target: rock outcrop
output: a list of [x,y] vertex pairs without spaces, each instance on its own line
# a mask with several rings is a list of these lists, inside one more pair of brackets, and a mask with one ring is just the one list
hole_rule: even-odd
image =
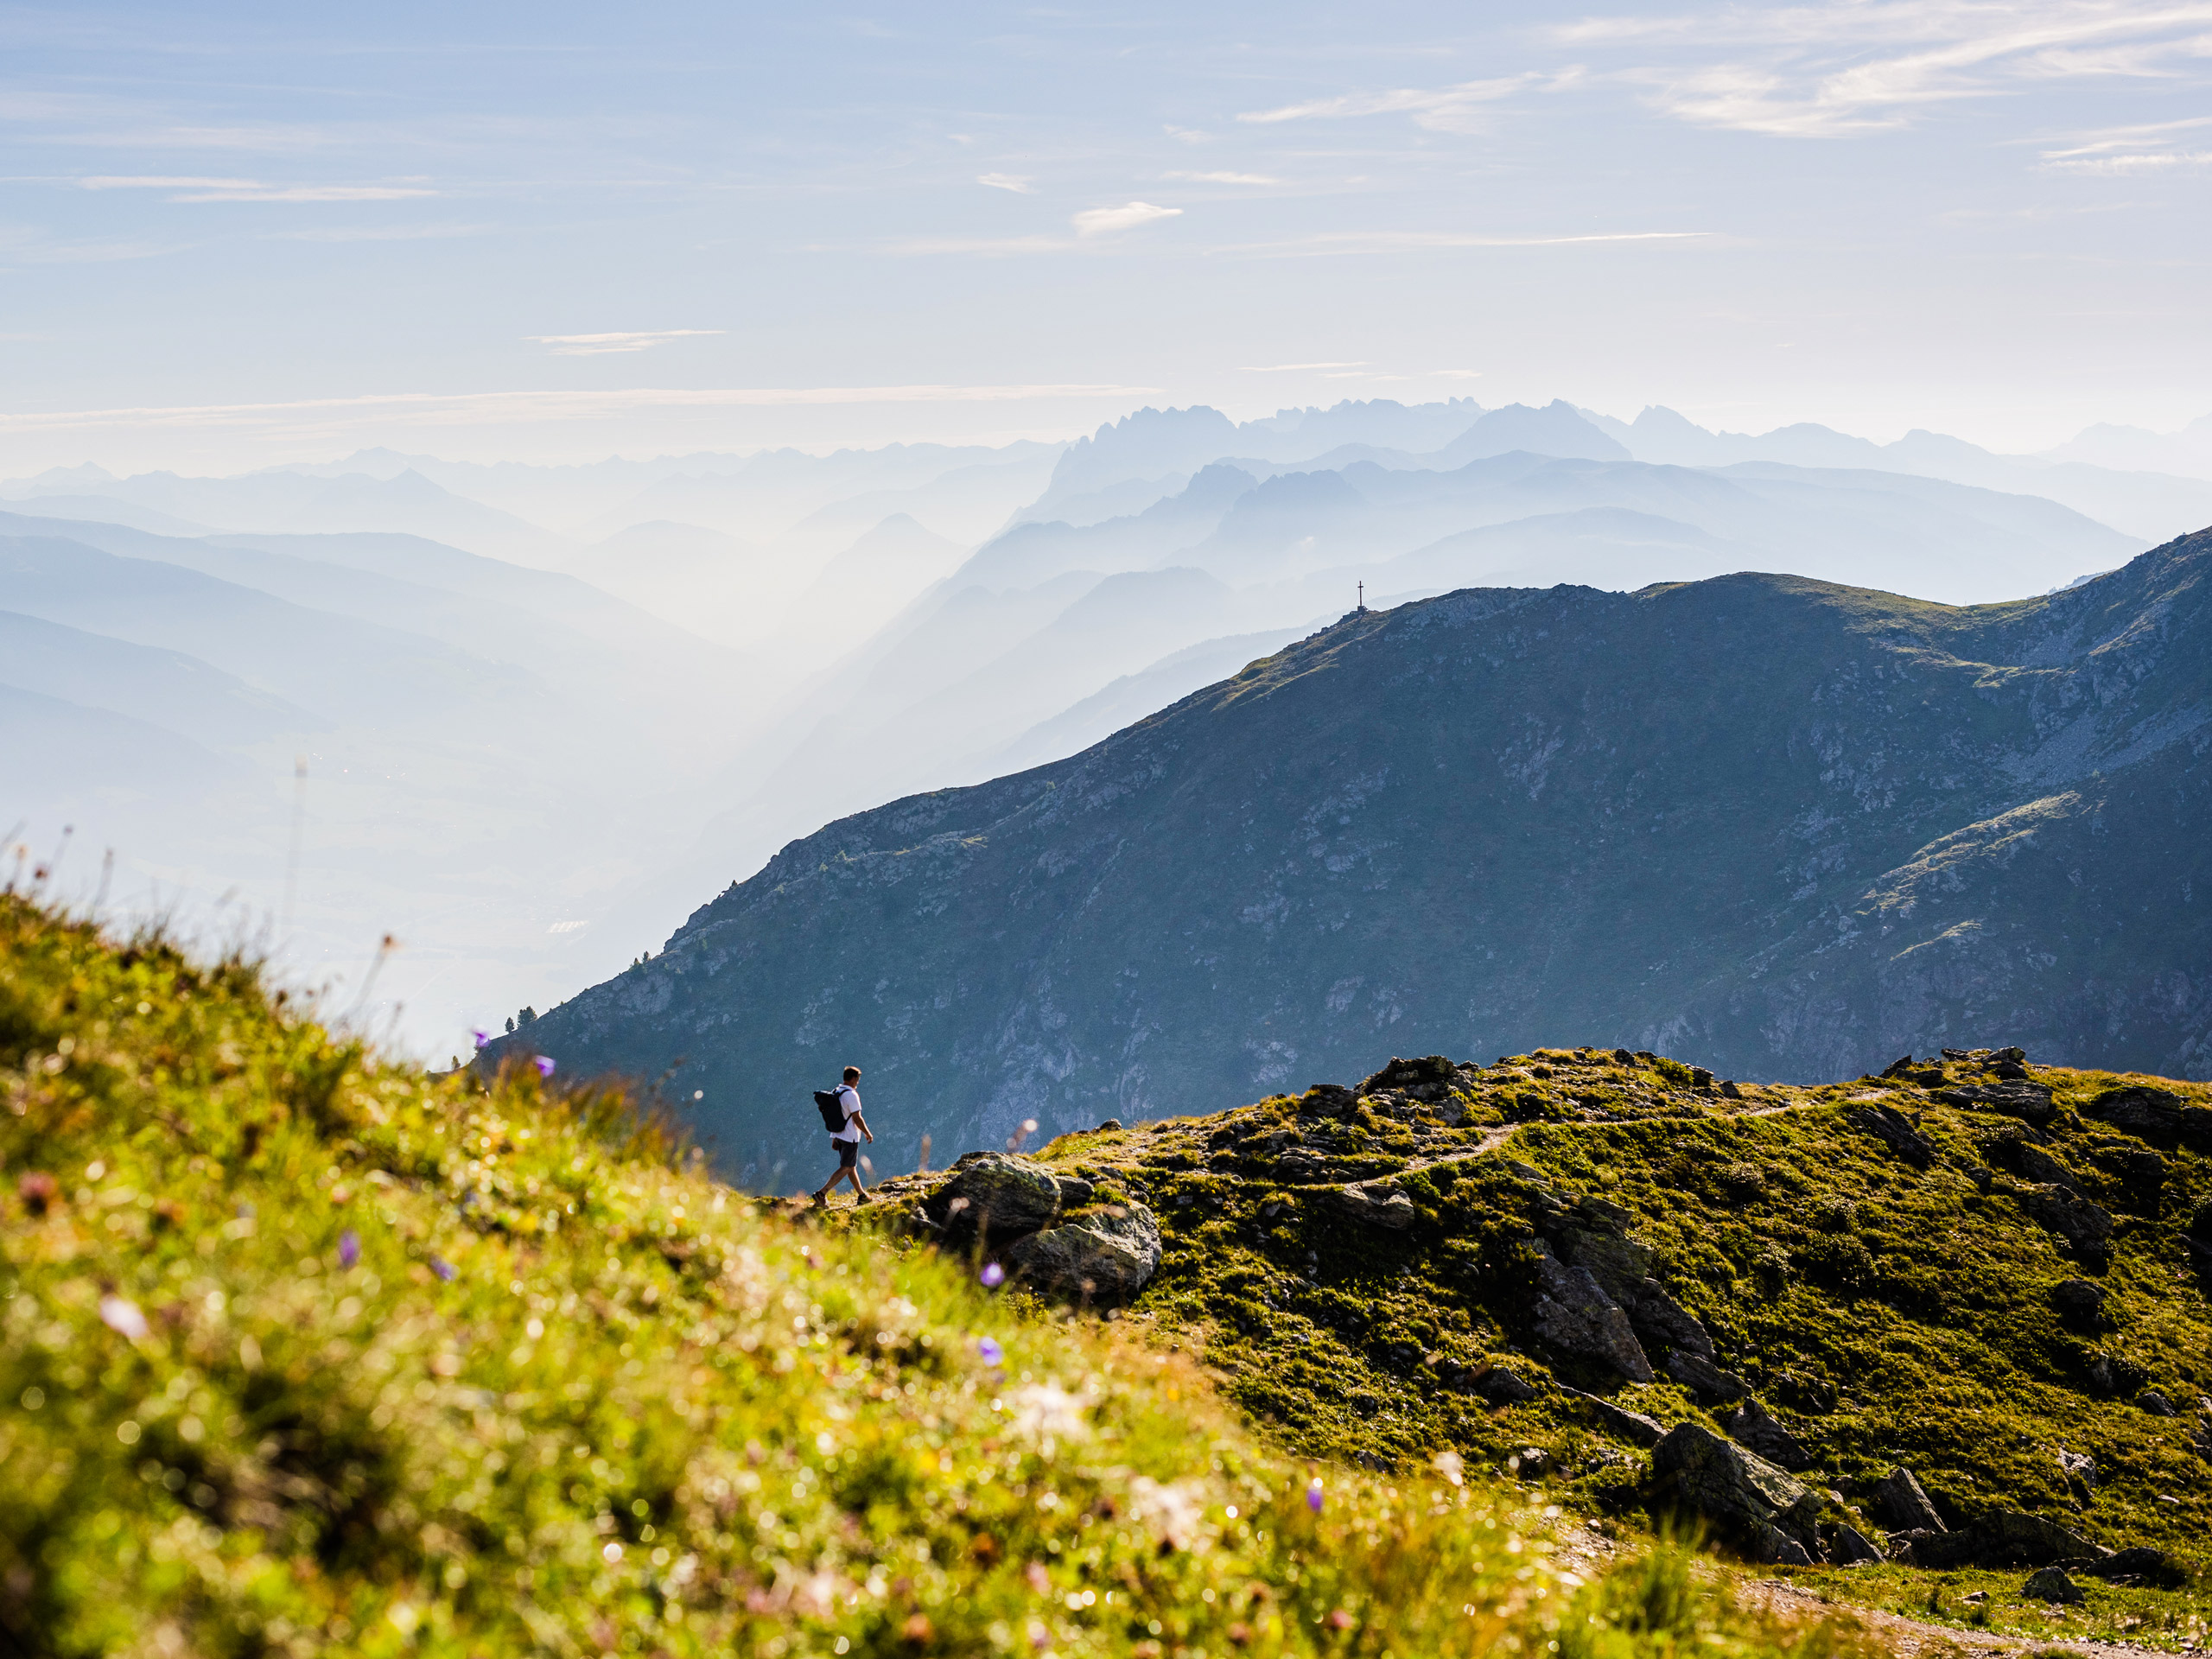
[[1941,1533],[1948,1530],[1913,1472],[1899,1466],[1872,1488],[1868,1505],[1877,1520],[1893,1533]]
[[1820,1497],[1784,1470],[1696,1424],[1684,1423],[1672,1429],[1653,1450],[1652,1470],[1656,1486],[1708,1521],[1732,1534],[1763,1561],[1802,1565],[1820,1559],[1822,1548],[1817,1529],[1821,1508]]
[[2084,1599],[2084,1593],[2063,1568],[2053,1566],[2041,1568],[2031,1574],[2022,1586],[2022,1593],[2033,1599],[2052,1604],[2076,1604]]
[[1759,1400],[1748,1398],[1722,1421],[1730,1438],[1775,1465],[1795,1472],[1811,1465],[1813,1457],[1794,1433],[1772,1417]]
[[1156,1272],[1162,1252],[1161,1233],[1151,1211],[1141,1205],[1116,1202],[1077,1213],[1063,1224],[1037,1231],[1012,1243],[1002,1254],[1005,1264],[1034,1286],[1066,1299],[1091,1303],[1119,1305],[1136,1294]]
[[1561,1391],[1586,1405],[1611,1434],[1643,1447],[1656,1446],[1667,1433],[1664,1426],[1645,1414],[1635,1412],[1602,1396],[1564,1387]]
[[2096,1203],[2084,1198],[2069,1185],[2051,1185],[2019,1189],[2015,1195],[2022,1209],[2031,1218],[2063,1239],[2079,1257],[2099,1262],[2107,1255],[2115,1223],[2110,1214]]
[[1695,1394],[1704,1404],[1725,1404],[1746,1398],[1750,1391],[1749,1384],[1740,1376],[1723,1370],[1705,1354],[1673,1349],[1668,1355],[1666,1368],[1669,1376]]
[[1079,1302],[1117,1304],[1135,1295],[1156,1271],[1163,1249],[1157,1219],[1147,1206],[1129,1200],[1094,1205],[1095,1185],[1081,1177],[1052,1171],[1025,1156],[979,1151],[961,1157],[945,1179],[921,1198],[920,1212],[948,1243],[980,1243],[999,1252],[1004,1265],[1036,1290]]
[[950,1241],[963,1241],[980,1237],[987,1243],[995,1243],[1035,1231],[1050,1224],[1065,1204],[1084,1202],[1090,1195],[1086,1183],[1080,1193],[1069,1191],[1063,1179],[1029,1158],[996,1152],[973,1152],[961,1157],[954,1166],[951,1177],[923,1199],[922,1210]]
[[1917,1537],[1911,1542],[1910,1560],[1913,1565],[1942,1570],[1969,1566],[1996,1567],[2048,1565],[2056,1562],[2093,1562],[2109,1553],[2076,1532],[2047,1517],[2015,1511],[1989,1512],[1955,1531]]
[[1630,1381],[1651,1382],[1656,1376],[1626,1315],[1587,1268],[1564,1264],[1545,1249],[1535,1263],[1538,1299],[1530,1320],[1538,1339],[1564,1356],[1601,1362]]

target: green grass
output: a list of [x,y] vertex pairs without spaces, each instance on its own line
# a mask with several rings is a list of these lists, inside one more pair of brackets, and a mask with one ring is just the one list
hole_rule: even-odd
[[1885,1564],[1842,1570],[1794,1569],[1783,1575],[1851,1604],[1957,1628],[1965,1636],[1989,1635],[2037,1641],[2062,1642],[2101,1639],[2170,1650],[2203,1647],[2212,1627],[2212,1615],[2202,1596],[2109,1586],[2083,1575],[2075,1579],[2085,1599],[2076,1605],[2056,1606],[2021,1594],[2029,1570],[1927,1573]]
[[[2192,1408],[2212,1387],[2212,1315],[2183,1231],[2212,1193],[2212,1169],[2199,1152],[2167,1147],[2164,1188],[2154,1205],[2126,1191],[2118,1171],[2145,1147],[2074,1109],[2124,1077],[2038,1067],[2060,1106],[2049,1149],[2119,1221],[2107,1268],[2075,1259],[2020,1209],[2017,1182],[1990,1166],[2013,1120],[1936,1103],[1927,1086],[1872,1078],[1815,1089],[1742,1087],[1738,1100],[1688,1090],[1687,1067],[1557,1049],[1454,1073],[1424,1102],[1405,1090],[1438,1071],[1409,1066],[1326,1118],[1308,1101],[1280,1096],[1224,1115],[1062,1138],[1039,1155],[1113,1182],[1158,1211],[1166,1244],[1161,1268],[1126,1318],[1204,1357],[1231,1399],[1309,1455],[1412,1468],[1444,1446],[1494,1470],[1526,1446],[1548,1450],[1561,1468],[1541,1490],[1572,1510],[1645,1522],[1646,1458],[1565,1395],[1502,1408],[1444,1384],[1452,1370],[1501,1363],[1531,1381],[1599,1389],[1664,1423],[1718,1421],[1671,1381],[1635,1386],[1541,1351],[1529,1331],[1532,1189],[1508,1160],[1541,1171],[1563,1201],[1586,1194],[1622,1207],[1662,1281],[1708,1325],[1721,1355],[1812,1452],[1808,1484],[1841,1493],[1830,1516],[1879,1535],[1857,1502],[1895,1464],[1910,1465],[1954,1522],[1999,1507],[2048,1513],[2106,1546],[2161,1546],[2200,1575],[2177,1592],[2092,1587],[2088,1604],[2050,1626],[2177,1647],[2202,1628],[2212,1469],[2191,1440],[2212,1428]],[[1335,1184],[1379,1176],[1403,1188],[1415,1203],[1414,1225],[1394,1235],[1344,1217],[1329,1200]],[[1919,1113],[1937,1157],[1918,1169],[1849,1120],[1870,1096]],[[2053,1286],[2084,1274],[2104,1287],[2112,1319],[2101,1331],[2068,1326],[2050,1306]],[[1329,1147],[1327,1172],[1287,1181],[1271,1139],[1299,1128]],[[1817,1575],[1840,1598],[1893,1580],[1925,1587],[1929,1576],[1886,1568]],[[2094,1457],[2101,1479],[2087,1501],[2069,1491],[2056,1460],[2060,1448]],[[2162,1389],[2182,1414],[2156,1417],[2133,1402],[2141,1387]],[[2164,1084],[2199,1104],[2212,1097],[2205,1084]],[[1504,1123],[1512,1139],[1477,1155]]]
[[0,920],[0,1647],[31,1655],[588,1654],[1294,1656],[1700,1652],[1812,1655],[1847,1638],[1736,1612],[1711,1588],[1658,1598],[1569,1571],[1542,1494],[1412,1470],[1386,1478],[1294,1454],[1246,1427],[1198,1367],[1119,1325],[1067,1319],[976,1287],[969,1263],[759,1210],[704,1177],[677,1141],[604,1090],[545,1086],[532,1071],[435,1078],[327,1029],[238,961],[200,965],[153,938],[124,946],[7,894]]

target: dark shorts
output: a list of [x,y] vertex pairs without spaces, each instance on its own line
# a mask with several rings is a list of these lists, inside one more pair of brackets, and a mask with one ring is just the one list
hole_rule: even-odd
[[859,1142],[855,1141],[844,1141],[833,1138],[830,1144],[837,1153],[841,1168],[851,1168],[855,1166],[859,1150]]

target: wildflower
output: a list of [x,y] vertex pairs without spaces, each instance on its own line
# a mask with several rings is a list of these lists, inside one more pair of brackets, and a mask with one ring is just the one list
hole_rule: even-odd
[[979,1355],[988,1366],[996,1367],[1002,1363],[1004,1356],[1001,1344],[994,1338],[986,1337],[980,1340],[977,1346]]
[[360,1255],[360,1240],[357,1231],[348,1229],[341,1233],[338,1246],[338,1261],[341,1269],[350,1269],[358,1265]]
[[144,1338],[149,1333],[149,1323],[137,1304],[111,1293],[102,1298],[99,1306],[99,1315],[103,1322],[114,1331],[134,1342]]
[[1005,1281],[1005,1272],[1001,1265],[995,1262],[986,1264],[981,1271],[980,1281],[987,1289],[996,1289]]
[[480,1050],[486,1046],[492,1039],[491,1033],[480,1028],[474,1028],[472,1033],[474,1046]]
[[550,1057],[541,1055],[535,1058],[534,1065],[541,1077],[550,1077],[556,1071],[556,1061]]
[[1317,1477],[1310,1480],[1306,1497],[1306,1505],[1310,1511],[1318,1515],[1323,1508],[1323,1482]]
[[457,1269],[442,1257],[432,1256],[429,1264],[432,1272],[442,1281],[450,1282],[457,1276]]

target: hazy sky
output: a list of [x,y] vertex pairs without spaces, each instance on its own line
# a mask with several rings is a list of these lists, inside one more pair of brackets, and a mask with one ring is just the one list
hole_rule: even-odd
[[1349,396],[1574,401],[1626,416],[1652,400],[1738,429],[1813,417],[1881,438],[1923,423],[2004,447],[2042,446],[2099,419],[2169,428],[2211,410],[2212,2],[1745,5],[957,5],[868,10],[753,5],[241,5],[202,3],[0,9],[0,474],[67,461],[236,467],[385,442],[457,455],[562,459],[695,447],[1066,434],[1141,403],[1208,401],[1240,414]]

